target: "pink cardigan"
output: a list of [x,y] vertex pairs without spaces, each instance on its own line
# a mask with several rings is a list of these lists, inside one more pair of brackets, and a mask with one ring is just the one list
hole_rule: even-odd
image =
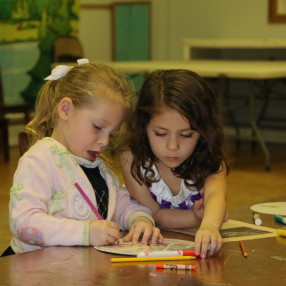
[[[17,253],[29,251],[47,246],[60,245],[70,246],[75,245],[89,246],[89,222],[98,219],[74,185],[75,181],[80,185],[94,205],[97,206],[94,191],[87,177],[71,153],[62,145],[54,139],[47,137],[34,144],[20,159],[14,176],[13,185],[10,191],[10,226],[13,236],[11,243],[13,250]],[[127,190],[120,186],[118,179],[106,165],[98,158],[100,173],[106,181],[109,191],[109,199],[107,220],[114,220],[122,230],[128,230],[136,216],[147,216],[154,224],[150,210],[132,201]]]

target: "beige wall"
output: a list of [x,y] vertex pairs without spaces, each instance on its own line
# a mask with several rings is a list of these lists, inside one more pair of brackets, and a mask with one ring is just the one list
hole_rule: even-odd
[[83,45],[84,53],[87,58],[94,61],[101,60],[106,61],[110,60],[111,54],[111,17],[109,9],[81,9],[80,14],[80,28],[79,37]]
[[[286,24],[268,24],[268,0],[149,0],[152,4],[152,59],[156,60],[177,59],[182,59],[182,54],[181,39],[190,37],[205,38],[282,38],[286,36]],[[123,2],[124,0],[111,1],[107,0],[81,0],[81,4],[94,4],[101,5],[101,9],[81,9],[80,32],[80,38],[83,44],[86,57],[91,60],[104,61],[111,60],[111,18],[110,11],[107,7],[110,3],[119,2]],[[285,131],[282,136],[273,134],[264,134],[267,141],[281,142],[286,142]],[[18,131],[21,130],[21,126],[11,126],[10,132],[12,145],[16,144]],[[137,0],[129,0],[133,2]]]
[[[207,38],[283,38],[286,34],[286,24],[272,24],[268,23],[268,0],[149,0],[152,4],[152,58],[156,60],[175,59],[182,59],[181,39],[190,37]],[[85,47],[86,55],[89,59],[106,60],[110,60],[111,52],[110,11],[107,9],[81,9],[80,37]],[[81,3],[98,4],[104,5],[116,2],[123,2],[123,0],[114,1],[82,0]]]

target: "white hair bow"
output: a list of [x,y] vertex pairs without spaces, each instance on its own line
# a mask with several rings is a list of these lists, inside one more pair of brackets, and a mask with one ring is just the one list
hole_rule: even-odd
[[[65,76],[72,68],[72,66],[60,65],[59,65],[52,69],[51,73],[47,78],[46,76],[45,80],[57,80]],[[89,63],[89,60],[84,58],[80,59],[78,59],[77,62],[79,65]]]

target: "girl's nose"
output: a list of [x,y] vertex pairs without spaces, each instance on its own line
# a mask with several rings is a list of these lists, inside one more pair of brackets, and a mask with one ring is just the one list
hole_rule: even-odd
[[109,142],[109,135],[103,135],[99,138],[98,143],[101,147],[107,147]]
[[170,138],[167,143],[167,148],[171,150],[177,150],[179,147],[178,140],[177,142],[176,138]]

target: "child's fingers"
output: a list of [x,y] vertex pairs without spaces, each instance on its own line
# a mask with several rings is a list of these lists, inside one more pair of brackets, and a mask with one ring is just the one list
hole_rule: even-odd
[[[218,235],[204,235],[201,240],[199,247],[200,248],[200,252],[199,253],[201,258],[205,258],[207,255],[211,256],[213,255],[221,249],[222,245],[222,240],[220,236]],[[197,255],[197,252],[196,253]]]
[[107,246],[109,244],[114,244],[120,237],[109,235],[107,235],[106,238],[106,242]]
[[217,237],[215,241],[212,241],[210,249],[210,253],[211,257],[213,255],[221,249],[222,245],[222,241],[221,237]]
[[128,242],[132,240],[133,235],[133,231],[131,229],[126,236],[125,234],[125,236],[121,239],[125,242]]
[[120,237],[120,231],[118,230],[112,229],[112,230],[108,232],[108,236],[112,238],[112,240],[116,240],[115,241],[119,239]]
[[203,208],[203,199],[199,199],[194,202],[194,207],[197,209],[201,208],[202,206]]
[[109,221],[107,221],[107,234],[117,240],[118,239],[120,238],[120,230],[118,226],[115,222]]
[[202,234],[201,236],[198,232],[195,237],[195,245],[194,250],[196,255],[199,256],[201,252],[201,246],[202,238]]
[[195,254],[200,256],[201,258],[205,258],[207,255],[208,250],[211,237],[210,236],[210,235],[205,232],[199,231],[198,231],[195,238]]
[[156,227],[153,228],[153,233],[151,241],[153,245],[154,244],[158,241],[160,243],[162,243],[164,238],[163,237],[160,233],[160,229]]
[[149,239],[152,234],[151,230],[145,229],[146,230],[142,230],[141,233],[142,234],[143,234],[142,238],[141,240],[142,244],[147,244],[149,240]]
[[209,247],[210,245],[210,237],[203,237],[203,239],[201,245],[200,257],[203,258],[205,258],[207,256]]
[[[151,236],[151,241],[152,244],[156,244],[156,242],[163,243],[164,239],[164,237],[160,234],[160,230],[158,228],[154,228],[152,235],[151,234],[151,232],[147,232],[145,231],[142,238],[142,242],[143,244],[147,244]],[[134,243],[138,243],[139,239],[140,239],[142,232],[139,232],[134,238],[134,231],[130,231],[124,238],[123,236],[123,241],[128,242],[126,241],[131,241]]]
[[[134,234],[136,234],[136,235],[135,239],[137,244],[139,238],[142,236],[142,238],[141,240],[143,244],[147,244],[149,240],[151,243],[156,244],[159,240],[159,242],[163,242],[163,237],[160,233],[160,229],[159,228],[148,225],[146,226],[147,225],[136,228]],[[133,240],[134,242],[134,237]],[[138,240],[137,238],[138,236]]]
[[[146,241],[146,229],[144,232],[144,229],[137,227],[135,227],[134,230],[133,234],[132,241],[133,244],[137,244],[143,232],[143,234],[142,243],[145,244],[143,243],[147,244],[148,238]],[[145,241],[147,242],[144,242]]]
[[118,226],[115,222],[109,221],[105,221],[105,231],[104,229],[105,234],[104,243],[107,244],[112,244],[116,242],[120,237],[120,230]]
[[97,221],[92,221],[90,224],[89,234],[90,244],[93,245],[104,245],[108,244],[113,243],[118,239],[120,238],[120,230],[118,226],[115,222],[104,220],[95,220]]
[[116,223],[112,221],[106,221],[108,227],[113,228],[119,230],[119,228],[117,224],[118,223]]
[[204,200],[200,199],[196,201],[195,202],[193,208],[193,213],[194,211],[195,215],[201,219],[202,219],[204,212],[204,206],[203,201]]

